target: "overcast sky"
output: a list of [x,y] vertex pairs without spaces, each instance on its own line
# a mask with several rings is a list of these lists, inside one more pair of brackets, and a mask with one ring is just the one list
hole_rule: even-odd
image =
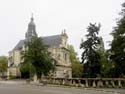
[[61,34],[62,30],[62,29],[66,29],[66,31],[69,37],[69,41],[68,42],[74,46],[76,51],[77,52],[78,52],[80,57],[81,53],[79,49],[81,38],[83,38],[86,33],[86,29],[91,21],[93,23],[98,22],[96,23],[100,22],[102,26],[100,32],[100,34],[103,38],[105,42],[105,47],[109,49],[107,41],[111,41],[112,37],[108,34],[112,32],[112,28],[115,24],[116,20],[119,16],[118,14],[121,10],[121,3],[125,0],[0,0],[0,55],[8,55],[8,52],[14,48],[15,46],[19,41],[20,40],[25,38],[25,34],[27,30],[27,26],[29,22],[31,17],[31,13],[35,14],[34,15],[34,19],[36,26],[36,30],[39,36],[46,36],[50,35]]

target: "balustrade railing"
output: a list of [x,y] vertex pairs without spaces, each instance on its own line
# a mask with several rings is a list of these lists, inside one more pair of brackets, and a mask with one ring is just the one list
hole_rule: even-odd
[[52,84],[63,85],[71,86],[82,87],[87,87],[85,88],[90,87],[94,87],[92,88],[101,87],[107,87],[120,88],[125,87],[125,78],[70,78],[72,79],[66,78],[50,78],[49,80],[48,78],[48,83]]

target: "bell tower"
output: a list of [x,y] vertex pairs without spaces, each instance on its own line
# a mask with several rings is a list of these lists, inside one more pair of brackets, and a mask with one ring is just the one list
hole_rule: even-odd
[[36,28],[36,26],[34,22],[33,14],[32,13],[31,21],[29,22],[27,31],[25,35],[25,39],[29,41],[32,39],[30,38],[37,37]]

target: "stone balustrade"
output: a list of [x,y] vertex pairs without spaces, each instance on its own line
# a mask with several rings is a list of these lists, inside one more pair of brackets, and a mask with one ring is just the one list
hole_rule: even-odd
[[87,87],[85,88],[90,87],[96,88],[99,87],[107,87],[116,88],[120,88],[125,87],[125,78],[70,78],[72,79],[66,78],[50,78],[49,80],[48,78],[48,83],[52,84],[63,85],[71,86],[82,87]]

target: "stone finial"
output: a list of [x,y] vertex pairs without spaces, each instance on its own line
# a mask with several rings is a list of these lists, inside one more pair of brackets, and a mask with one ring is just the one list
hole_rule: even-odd
[[62,36],[64,33],[62,29],[62,31]]
[[62,31],[62,35],[65,35],[66,33],[66,29],[63,29]]
[[66,29],[64,29],[64,35],[66,33]]
[[33,16],[33,12],[31,15],[31,21],[35,20],[34,19]]

